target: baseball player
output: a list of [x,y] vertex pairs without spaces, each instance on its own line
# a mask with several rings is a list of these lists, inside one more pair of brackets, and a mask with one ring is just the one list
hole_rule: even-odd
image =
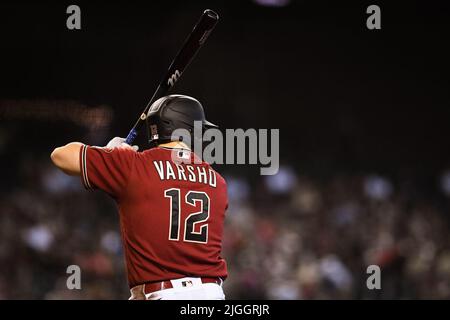
[[200,160],[189,148],[187,144],[171,136],[174,129],[185,129],[193,134],[194,121],[200,121],[207,128],[216,126],[206,120],[202,105],[194,98],[182,95],[168,95],[154,102],[147,115],[147,124],[152,148],[139,153],[136,147],[124,143],[125,139],[116,137],[105,147],[89,146],[76,141],[55,149],[51,155],[52,162],[66,174],[80,176],[85,188],[103,190],[116,201],[119,211],[121,232],[132,300],[152,300],[195,299],[224,300],[222,285],[227,276],[226,262],[221,256],[223,226],[227,202],[226,182],[209,164]]

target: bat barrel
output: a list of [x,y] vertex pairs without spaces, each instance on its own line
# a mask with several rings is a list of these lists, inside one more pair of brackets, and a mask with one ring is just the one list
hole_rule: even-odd
[[219,19],[219,15],[217,13],[210,9],[206,9],[204,12],[204,14],[205,14],[214,19],[214,20],[218,20]]

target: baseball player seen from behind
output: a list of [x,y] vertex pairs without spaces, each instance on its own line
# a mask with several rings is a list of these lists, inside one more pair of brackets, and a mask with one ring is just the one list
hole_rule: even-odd
[[121,233],[126,261],[128,280],[132,300],[151,300],[196,299],[225,300],[222,285],[227,276],[226,261],[221,257],[223,226],[227,202],[226,182],[221,176],[189,149],[187,144],[171,136],[175,129],[186,129],[193,135],[194,121],[202,121],[205,128],[216,126],[206,120],[202,105],[194,98],[181,95],[169,95],[154,102],[147,115],[147,126],[149,130],[151,149],[138,153],[138,148],[124,143],[125,139],[116,137],[110,141],[106,147],[89,146],[78,142],[73,142],[54,150],[51,155],[52,162],[66,174],[80,176],[86,189],[101,189],[116,201],[119,210]]

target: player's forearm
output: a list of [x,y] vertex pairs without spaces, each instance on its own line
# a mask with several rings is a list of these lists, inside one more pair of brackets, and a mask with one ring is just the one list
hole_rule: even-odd
[[80,161],[79,156],[80,150],[83,144],[78,142],[73,142],[64,146],[54,149],[51,155],[51,159],[55,166],[56,166],[64,172],[69,175],[81,175],[80,168]]

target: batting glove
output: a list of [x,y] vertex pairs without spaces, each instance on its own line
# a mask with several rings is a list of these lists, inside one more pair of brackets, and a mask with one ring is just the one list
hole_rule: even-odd
[[124,142],[127,139],[119,137],[115,137],[111,140],[110,140],[106,146],[106,148],[115,148],[120,147],[131,148],[135,151],[138,151],[139,147],[136,145],[131,146]]

